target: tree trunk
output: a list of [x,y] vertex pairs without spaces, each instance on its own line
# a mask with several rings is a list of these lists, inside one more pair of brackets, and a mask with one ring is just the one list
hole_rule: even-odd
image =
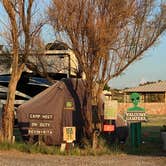
[[92,119],[92,103],[95,102],[91,100],[94,100],[95,98],[97,99],[97,103],[95,104],[98,104],[98,115],[100,122],[100,123],[95,124],[97,125],[97,129],[102,130],[102,116],[103,112],[102,114],[103,108],[103,101],[101,97],[102,91],[104,90],[102,90],[103,88],[98,89],[97,93],[94,93],[92,97],[92,88],[89,88],[88,86],[87,91],[88,89],[87,96],[87,106],[86,119],[87,123],[85,127],[86,127],[86,132],[87,132],[89,137],[91,138],[92,144],[92,148],[95,150],[98,146],[98,141],[99,131],[97,130],[93,130],[96,128],[93,126]]
[[9,83],[8,90],[8,95],[6,103],[4,107],[2,119],[2,138],[3,136],[2,140],[6,142],[12,143],[13,139],[13,133],[14,117],[14,109],[15,93],[18,80],[18,75],[14,74],[12,74],[11,77],[11,79]]
[[98,131],[102,131],[103,125],[103,100],[101,94],[102,96],[103,88],[101,87],[100,86],[98,90],[96,94],[95,92],[95,98],[97,99],[98,113],[98,117],[100,121],[100,122],[96,124],[97,130],[95,130],[93,131],[92,146],[93,150],[97,149],[98,145],[99,145],[99,141],[98,136],[99,138],[100,132]]
[[102,95],[103,95],[103,87],[105,86],[100,86],[102,87],[99,87],[97,94],[97,98],[98,112],[98,116],[99,118],[101,123],[100,130],[102,129],[102,123],[104,119],[103,120],[104,112],[103,113],[104,109],[103,105],[104,103]]
[[85,117],[86,121],[85,124],[85,128],[87,136],[90,137],[92,136],[92,100],[91,102],[92,98],[90,93],[88,93],[87,96],[86,110]]

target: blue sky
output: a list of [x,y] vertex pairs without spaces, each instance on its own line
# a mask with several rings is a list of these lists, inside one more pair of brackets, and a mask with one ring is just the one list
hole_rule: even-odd
[[132,64],[126,69],[122,75],[114,79],[109,82],[109,86],[111,86],[111,88],[117,88],[132,87],[137,86],[140,82],[153,81],[162,80],[166,80],[166,34],[165,34],[157,41],[156,45],[149,49],[144,55],[142,59]]

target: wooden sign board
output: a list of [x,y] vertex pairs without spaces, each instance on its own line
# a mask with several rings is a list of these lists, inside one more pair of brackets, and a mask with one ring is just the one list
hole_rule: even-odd
[[131,122],[143,122],[147,121],[146,117],[146,113],[142,111],[128,111],[126,114],[126,121]]
[[63,127],[63,140],[67,142],[68,143],[70,143],[74,141],[75,139],[76,141],[76,128],[74,127]]
[[104,103],[104,119],[107,120],[116,120],[117,118],[118,104],[117,100],[108,100],[107,102],[107,99]]
[[53,122],[54,116],[51,114],[46,114],[34,113],[30,113],[29,116],[29,123],[28,134],[31,135],[52,135],[53,133]]
[[113,132],[115,130],[115,126],[113,125],[104,125],[104,129],[102,129],[106,132]]

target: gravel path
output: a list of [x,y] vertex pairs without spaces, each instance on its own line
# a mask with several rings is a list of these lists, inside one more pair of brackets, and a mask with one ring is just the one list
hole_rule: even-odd
[[0,151],[0,166],[112,166],[162,166],[166,166],[166,157],[155,157],[147,156],[149,157],[143,156],[139,156],[125,155],[113,155],[93,156],[64,156],[52,155],[32,154],[23,153],[16,151]]

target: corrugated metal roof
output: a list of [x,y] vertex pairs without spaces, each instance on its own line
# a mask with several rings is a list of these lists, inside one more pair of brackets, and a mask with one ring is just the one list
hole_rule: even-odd
[[126,92],[166,92],[166,81],[162,81],[158,82],[145,85],[142,85],[137,87],[131,88],[124,90]]

